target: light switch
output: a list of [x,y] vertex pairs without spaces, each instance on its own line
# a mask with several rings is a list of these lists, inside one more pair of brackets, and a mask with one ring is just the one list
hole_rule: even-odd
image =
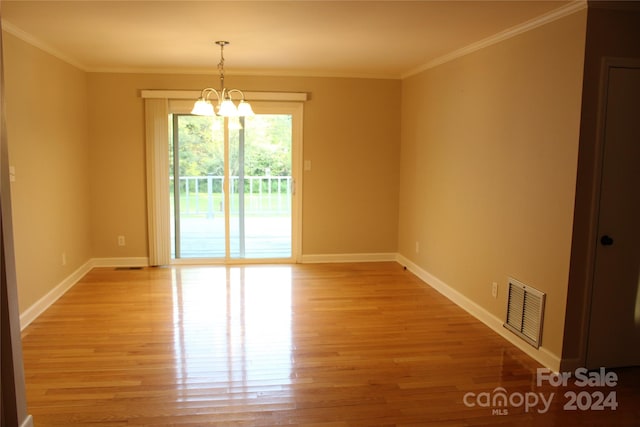
[[15,182],[16,179],[15,174],[15,167],[13,166],[9,166],[9,178],[10,182]]
[[311,161],[309,160],[305,160],[304,163],[304,171],[311,171]]

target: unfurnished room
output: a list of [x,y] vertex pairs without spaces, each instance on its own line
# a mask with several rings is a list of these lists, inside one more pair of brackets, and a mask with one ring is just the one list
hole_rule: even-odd
[[637,426],[640,419],[640,60],[640,1],[84,1],[1,1],[1,153],[2,426],[303,426],[312,427],[525,425],[538,426]]

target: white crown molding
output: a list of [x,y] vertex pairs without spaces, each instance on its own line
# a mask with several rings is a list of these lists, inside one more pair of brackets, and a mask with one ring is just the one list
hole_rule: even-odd
[[[92,73],[119,74],[169,74],[192,75],[210,75],[216,70],[197,68],[145,68],[123,67],[103,67],[91,68],[79,62],[2,18],[2,29],[8,33],[37,48],[85,72]],[[295,77],[306,78],[353,78],[366,79],[397,80],[401,76],[388,73],[354,73],[315,71],[266,70],[240,70],[227,72],[227,76]]]
[[569,3],[567,5],[513,27],[509,28],[494,35],[434,59],[402,75],[401,78],[404,79],[420,73],[427,70],[480,50],[487,47],[529,31],[575,13],[588,7],[586,0],[577,0]]
[[[335,78],[388,79],[404,79],[427,70],[500,42],[577,12],[588,7],[586,0],[575,0],[562,7],[486,38],[437,58],[398,76],[387,73],[337,73],[317,71],[284,71],[264,70],[240,71],[229,75],[246,76],[259,76]],[[60,51],[9,22],[3,19],[2,24],[3,30],[69,64],[85,72],[98,73],[125,73],[148,74],[211,74],[211,70],[193,69],[151,69],[121,68],[91,68],[66,55]]]
[[29,44],[49,54],[74,67],[86,72],[89,71],[87,67],[44,42],[7,21],[3,19],[2,22],[2,29],[8,33]]

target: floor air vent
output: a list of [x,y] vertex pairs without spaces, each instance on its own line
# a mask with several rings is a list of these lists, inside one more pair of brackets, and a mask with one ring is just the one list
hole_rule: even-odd
[[540,347],[545,299],[545,294],[536,289],[529,287],[514,279],[509,278],[507,317],[505,327],[510,330],[536,348]]

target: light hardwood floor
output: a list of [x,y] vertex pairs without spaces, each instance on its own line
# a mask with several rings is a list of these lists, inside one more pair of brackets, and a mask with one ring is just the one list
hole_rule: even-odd
[[[23,337],[28,406],[37,427],[52,426],[261,426],[290,425],[324,427],[358,426],[577,425],[640,425],[640,369],[614,369],[619,378],[617,386],[578,388],[571,379],[567,387],[536,386],[536,370],[540,365],[396,263],[245,266],[187,266],[131,270],[95,269],[26,329]],[[597,391],[616,394],[617,409],[565,411],[566,392],[588,392],[582,398],[582,405]],[[534,393],[552,401],[547,412],[541,402],[526,411],[518,397],[533,399]],[[499,395],[501,386],[509,400],[506,406],[481,406],[485,398]]]

